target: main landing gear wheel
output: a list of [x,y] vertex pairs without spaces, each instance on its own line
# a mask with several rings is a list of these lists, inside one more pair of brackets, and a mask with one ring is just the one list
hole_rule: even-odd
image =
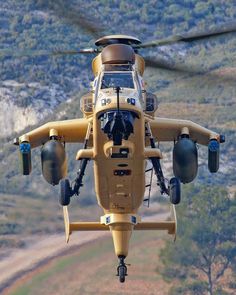
[[60,187],[59,202],[62,206],[66,206],[70,204],[70,198],[72,195],[72,191],[69,180],[67,179],[62,179],[60,182]]
[[181,197],[181,185],[179,179],[175,177],[174,177],[170,179],[169,188],[170,202],[175,205],[180,203]]
[[124,283],[125,282],[125,278],[127,275],[127,267],[124,262],[125,257],[123,256],[118,258],[120,259],[120,263],[118,267],[117,268],[117,276],[119,276],[119,279],[120,283]]

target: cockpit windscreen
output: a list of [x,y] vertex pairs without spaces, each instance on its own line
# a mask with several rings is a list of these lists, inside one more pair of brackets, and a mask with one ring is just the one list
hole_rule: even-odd
[[120,87],[123,88],[129,88],[134,89],[134,83],[132,73],[116,73],[112,72],[114,73],[104,73],[101,83],[101,89],[112,88]]

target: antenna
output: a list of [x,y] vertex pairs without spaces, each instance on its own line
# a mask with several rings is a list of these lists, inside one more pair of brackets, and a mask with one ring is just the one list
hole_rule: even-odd
[[119,114],[120,113],[120,109],[119,96],[121,88],[118,86],[114,89],[116,90],[117,98],[117,113]]

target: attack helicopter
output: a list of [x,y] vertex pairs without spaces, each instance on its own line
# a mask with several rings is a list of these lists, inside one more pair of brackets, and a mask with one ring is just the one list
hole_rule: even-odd
[[[42,147],[41,153],[42,173],[46,181],[52,185],[60,185],[59,201],[63,208],[66,236],[67,243],[72,231],[96,231],[111,230],[116,255],[119,261],[117,272],[120,282],[124,282],[128,273],[125,259],[128,254],[130,238],[133,230],[167,230],[169,234],[176,235],[177,224],[175,210],[175,205],[179,204],[181,199],[181,183],[190,183],[196,178],[198,167],[198,157],[197,144],[208,146],[208,168],[211,173],[216,173],[219,168],[219,158],[220,144],[226,140],[224,136],[191,121],[158,117],[154,116],[158,106],[156,96],[146,90],[143,75],[145,68],[145,60],[139,53],[140,49],[174,44],[180,42],[190,42],[216,36],[235,31],[236,26],[231,24],[225,28],[201,34],[187,34],[142,44],[138,38],[125,35],[111,35],[100,38],[95,42],[96,48],[88,48],[75,51],[68,54],[97,54],[92,63],[94,78],[91,91],[81,98],[81,110],[84,117],[63,121],[49,122],[15,139],[14,144],[19,146],[23,175],[29,175],[31,171],[31,149]],[[70,222],[68,210],[71,198],[79,195],[88,162],[92,160],[94,165],[95,192],[97,197],[98,205],[103,209],[104,213],[99,222]],[[169,196],[174,219],[149,222],[142,221],[138,211],[143,202],[145,189],[148,185],[145,178],[146,172],[146,163],[151,162],[161,194]],[[76,159],[80,164],[78,173],[72,183],[67,177],[67,160],[65,148],[66,143],[83,143],[83,148],[78,151]],[[168,181],[164,176],[161,165],[162,153],[158,145],[161,142],[173,142],[173,177]],[[152,66],[168,68],[168,66],[154,61]],[[51,54],[67,54],[65,50]]]

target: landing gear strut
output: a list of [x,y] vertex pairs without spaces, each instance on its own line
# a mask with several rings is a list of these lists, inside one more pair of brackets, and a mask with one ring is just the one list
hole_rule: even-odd
[[[165,194],[164,193],[168,195],[169,193],[168,189],[166,185],[165,180],[160,163],[160,159],[155,157],[152,157],[148,159],[152,160],[151,161],[155,172],[158,180],[158,185],[159,185],[161,190],[161,194]],[[155,149],[156,147],[154,139],[152,135],[151,129],[149,125],[147,125],[147,129],[149,137],[150,143],[151,148]]]
[[[70,204],[70,199],[73,195],[77,195],[78,196],[80,192],[79,191],[80,189],[83,185],[83,179],[88,162],[91,159],[87,158],[84,158],[80,160],[80,168],[74,181],[74,187],[70,186],[70,181],[67,179],[61,179],[60,183],[60,187],[59,202],[62,206],[66,206]],[[91,131],[91,125],[89,124],[86,135],[84,145],[84,149],[87,149],[89,138]]]
[[125,276],[127,276],[127,267],[124,261],[125,257],[126,256],[121,256],[117,257],[119,258],[119,264],[117,268],[117,276],[119,276],[119,281],[122,283],[126,282],[125,281]]
[[[166,194],[170,196],[170,199],[171,203],[175,205],[180,203],[181,199],[181,187],[180,182],[178,178],[174,177],[170,179],[168,187],[167,187],[160,163],[160,159],[152,157],[148,159],[152,160],[151,161],[158,180],[158,186],[159,184],[161,190],[161,194]],[[150,144],[151,148],[156,148],[155,142],[153,137],[152,134],[149,124],[147,124],[147,131],[149,136]]]
[[89,160],[90,159],[82,159],[80,168],[76,178],[74,181],[74,187],[72,188],[68,179],[62,179],[60,182],[60,187],[59,202],[62,206],[66,206],[70,204],[70,198],[74,195],[79,195],[79,189],[83,186],[83,182],[82,182],[87,164]]

